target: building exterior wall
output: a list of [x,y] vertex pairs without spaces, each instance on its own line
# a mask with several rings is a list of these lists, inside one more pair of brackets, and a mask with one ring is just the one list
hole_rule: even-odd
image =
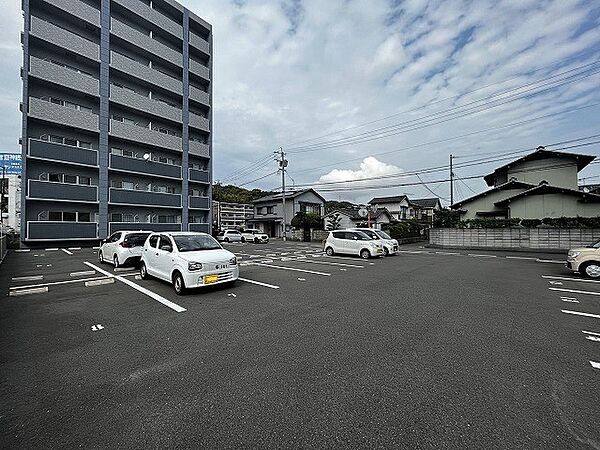
[[[281,198],[268,201],[259,201],[254,203],[254,218],[253,223],[262,228],[258,228],[274,237],[281,237],[283,234],[283,203]],[[286,197],[286,208],[285,206],[287,224],[290,225],[292,219],[301,209],[301,203],[315,204],[319,204],[320,216],[324,215],[324,204],[323,200],[312,192],[309,191],[295,197]],[[276,222],[275,230],[273,234],[272,223]],[[272,208],[272,213],[267,213],[267,208]]]
[[520,198],[510,202],[509,207],[511,217],[524,219],[539,218],[578,217],[595,217],[600,216],[600,203],[582,203],[578,197],[574,196],[555,193],[557,194],[549,194],[533,195]]
[[536,160],[520,162],[507,170],[507,179],[515,178],[520,181],[536,185],[543,181],[552,186],[563,187],[577,190],[577,165],[575,161],[562,158],[548,158],[541,160]]
[[254,216],[254,208],[252,204],[248,204],[224,202],[213,202],[213,209],[214,225],[219,229],[249,228],[248,223]]
[[466,211],[465,213],[461,213],[461,220],[465,220],[477,218],[477,212],[485,212],[497,210],[499,215],[498,217],[503,216],[502,210],[494,205],[494,203],[513,196],[525,191],[525,188],[517,188],[513,189],[508,189],[489,192],[485,195],[467,203],[460,208]]
[[[23,44],[23,123],[22,140],[23,172],[21,240],[43,240],[46,231],[48,240],[76,239],[103,239],[116,227],[111,214],[129,213],[146,218],[155,214],[179,221],[169,225],[184,230],[209,229],[211,221],[212,143],[212,26],[173,0],[161,0],[146,3],[138,0],[101,0],[94,2],[55,0],[23,0],[24,23]],[[77,175],[91,178],[98,194],[94,202],[83,201],[85,187],[60,186],[44,194],[44,200],[29,195],[29,186],[39,187],[39,182],[31,184],[28,180],[37,180],[39,164],[47,164],[70,177]],[[37,218],[41,211],[68,211],[93,212],[96,225],[70,224],[44,224]],[[139,185],[156,184],[156,189],[168,188],[170,192],[148,192],[143,188],[116,190],[113,185],[116,180]],[[124,229],[133,226],[139,229],[144,221],[120,224]],[[29,236],[28,230],[34,230],[35,236]]]

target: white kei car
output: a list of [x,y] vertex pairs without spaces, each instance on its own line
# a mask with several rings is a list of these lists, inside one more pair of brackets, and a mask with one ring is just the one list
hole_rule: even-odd
[[379,240],[383,247],[384,252],[384,256],[396,255],[399,249],[399,245],[398,241],[390,236],[384,231],[370,228],[352,228],[356,231],[361,231],[370,236],[372,239]]
[[98,252],[98,259],[100,263],[111,262],[117,268],[124,265],[132,263],[136,263],[140,260],[144,244],[147,238],[152,233],[149,231],[116,231],[102,242]]
[[241,233],[237,230],[226,230],[219,232],[216,237],[219,242],[244,242],[244,239]]
[[222,247],[213,237],[206,233],[186,232],[163,232],[150,234],[143,248],[140,266],[140,275],[143,280],[151,276],[171,282],[177,295],[183,295],[187,289],[226,283],[232,283],[239,278],[239,268],[235,255]]
[[331,231],[324,243],[324,250],[327,255],[331,256],[337,253],[357,255],[364,259],[375,257],[383,256],[383,247],[379,241],[373,239],[362,231],[349,230],[339,230]]
[[269,236],[257,229],[246,229],[241,232],[243,241],[247,242],[262,243],[269,243]]

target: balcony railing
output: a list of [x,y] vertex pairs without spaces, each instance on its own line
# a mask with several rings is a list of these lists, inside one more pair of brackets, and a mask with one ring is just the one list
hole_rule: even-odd
[[111,102],[120,104],[130,108],[134,108],[147,113],[181,123],[182,119],[182,110],[176,107],[171,106],[163,102],[158,101],[117,86],[112,84],[110,87],[110,98]]
[[38,58],[34,56],[30,56],[29,75],[43,80],[67,87],[74,90],[95,96],[99,96],[99,80],[89,75],[77,72],[43,59]]
[[209,42],[192,32],[190,32],[189,35],[189,42],[192,46],[201,51],[207,55],[210,55],[210,46]]
[[181,194],[175,194],[161,193],[157,192],[132,190],[115,188],[110,188],[109,197],[109,202],[115,204],[122,204],[139,205],[159,207],[173,207],[177,208],[181,207]]
[[90,59],[95,61],[99,61],[99,45],[58,26],[32,15],[30,27],[30,34],[50,43],[68,50],[76,54]]
[[209,183],[209,173],[208,171],[204,171],[193,169],[189,169],[189,180],[192,181],[204,183]]
[[97,9],[79,0],[45,0],[45,2],[50,4],[65,11],[79,19],[87,22],[98,27],[100,26],[100,11]]
[[116,137],[139,143],[151,145],[162,148],[165,148],[177,151],[182,151],[182,140],[179,136],[174,136],[152,130],[148,128],[125,123],[111,119],[110,122],[110,134]]
[[210,81],[210,72],[209,68],[204,65],[203,64],[192,59],[190,59],[189,62],[189,71],[208,81]]
[[152,175],[171,178],[181,179],[181,167],[179,166],[135,158],[125,157],[117,155],[110,155],[110,169],[128,172],[129,173],[137,173],[147,175]]
[[28,184],[27,199],[57,200],[61,201],[94,203],[98,201],[97,190],[97,186],[93,186],[51,182],[32,179],[28,179]]
[[39,240],[76,240],[97,239],[98,235],[98,227],[96,222],[64,222],[42,221],[27,221],[27,233],[26,240],[30,241]]
[[181,39],[183,35],[183,27],[179,24],[142,2],[138,0],[114,0],[114,2],[133,12],[139,16],[158,26],[160,28],[172,34],[178,38]]
[[47,160],[64,162],[78,165],[93,166],[98,167],[98,155],[97,151],[63,144],[54,143],[37,139],[30,138],[28,141],[28,156],[38,158],[42,158]]
[[94,132],[98,132],[99,128],[99,116],[95,114],[55,104],[48,101],[33,97],[30,97],[28,115],[31,117],[59,124]]
[[[139,62],[111,50],[111,61],[110,66],[124,73],[129,76],[132,76],[138,79],[161,87],[179,95],[183,92],[183,85],[181,81],[147,66]],[[142,3],[137,0],[135,2]]]
[[117,231],[149,231],[158,232],[181,231],[181,223],[153,223],[131,222],[109,222],[109,233],[111,234]]
[[210,157],[210,149],[208,144],[201,143],[201,142],[189,140],[189,154],[196,156],[206,157]]
[[189,117],[189,125],[195,128],[208,132],[210,132],[210,121],[206,118],[190,112]]
[[189,208],[196,209],[210,209],[209,201],[209,197],[194,197],[190,196],[189,199]]
[[210,106],[210,95],[206,92],[202,90],[190,85],[189,94],[189,98],[202,104],[208,106]]
[[189,223],[188,225],[189,231],[196,232],[210,233],[210,224],[208,223]]

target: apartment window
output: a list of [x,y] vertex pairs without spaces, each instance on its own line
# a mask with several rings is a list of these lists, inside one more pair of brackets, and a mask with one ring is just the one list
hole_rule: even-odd
[[73,146],[77,146],[78,141],[76,139],[68,138],[64,138],[64,144],[65,144]]
[[78,141],[78,146],[82,148],[92,149],[92,145],[91,142],[83,141]]
[[111,222],[122,222],[122,214],[118,213],[112,213],[110,217]]
[[63,212],[63,221],[75,222],[76,221],[77,215],[75,212]]
[[51,182],[61,182],[62,180],[62,174],[56,173],[50,173],[49,176],[48,180]]
[[134,214],[126,213],[128,214],[123,214],[123,221],[126,222],[134,222]]
[[73,184],[77,184],[77,176],[64,174],[63,177],[63,182],[66,183]]
[[134,184],[133,182],[123,181],[121,184],[122,189],[133,190],[134,188]]
[[91,214],[88,212],[79,212],[78,215],[78,222],[90,222],[91,220]]
[[60,211],[49,211],[48,216],[48,220],[51,221],[62,221],[62,212]]
[[200,191],[201,190],[196,189],[192,189],[191,192],[191,196],[196,197],[197,197],[201,196]]
[[54,135],[50,135],[50,142],[57,143],[63,144],[63,137]]
[[84,185],[91,185],[91,178],[89,177],[79,176],[79,184]]

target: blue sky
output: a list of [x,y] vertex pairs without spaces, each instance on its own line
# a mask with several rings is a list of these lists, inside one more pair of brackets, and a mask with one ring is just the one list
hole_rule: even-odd
[[[366,0],[262,1],[186,0],[183,4],[214,25],[214,178],[242,184],[275,171],[275,162],[266,162],[267,156],[281,145],[285,150],[304,145],[292,143],[326,135],[308,143],[328,142],[449,110],[523,85],[549,79],[560,80],[561,74],[600,60],[600,4],[596,1],[559,0],[477,1],[382,1]],[[297,184],[378,176],[446,164],[451,152],[464,160],[482,153],[524,149],[600,133],[600,93],[600,74],[592,73],[593,64],[585,77],[574,77],[560,86],[542,84],[529,86],[549,86],[544,92],[524,98],[518,96],[505,104],[463,117],[374,140],[289,154],[289,174]],[[0,148],[5,151],[18,151],[20,79],[20,2],[2,0],[4,13],[0,21],[0,56],[4,62],[0,70]],[[375,195],[393,195],[407,192],[416,197],[432,195],[423,187],[414,186],[325,194],[329,198],[364,201]],[[458,198],[484,189],[484,181],[475,179],[459,184]],[[491,171],[497,163],[457,169],[458,176],[467,177]],[[279,187],[279,178],[273,175],[246,186],[268,189]],[[235,179],[230,176],[262,157],[266,161]],[[600,155],[600,145],[575,149],[582,153]],[[430,189],[447,198],[448,186],[431,184]],[[598,164],[585,170],[580,176],[600,175]],[[446,177],[446,173],[422,175],[424,181]],[[516,126],[506,126],[540,116],[548,116]],[[416,181],[414,177],[403,177],[397,183]]]

